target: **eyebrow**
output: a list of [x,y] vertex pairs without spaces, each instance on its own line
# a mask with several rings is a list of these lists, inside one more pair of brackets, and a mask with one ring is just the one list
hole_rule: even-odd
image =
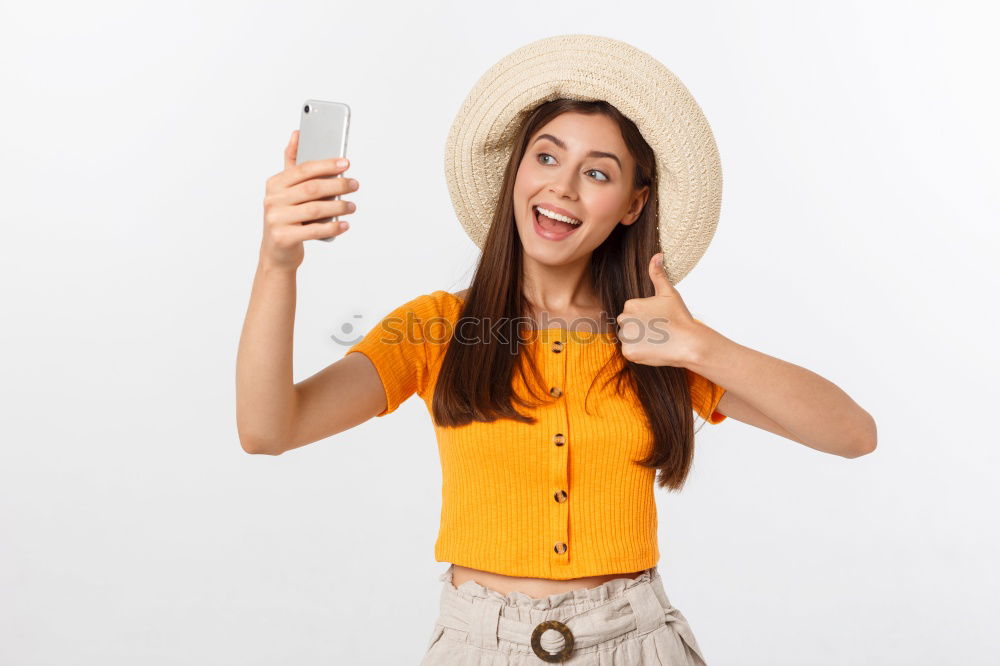
[[[604,157],[613,159],[618,165],[619,170],[623,170],[621,162],[619,158],[614,153],[592,150],[585,156],[590,157]],[[564,150],[567,148],[566,144],[558,138],[550,134],[544,133],[536,138],[532,145],[543,139],[548,139]]]

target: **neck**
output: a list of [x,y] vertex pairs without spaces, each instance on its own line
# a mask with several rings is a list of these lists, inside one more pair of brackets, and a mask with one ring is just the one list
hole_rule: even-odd
[[524,293],[529,302],[539,311],[560,312],[585,311],[602,307],[593,285],[589,271],[590,254],[564,265],[549,265],[538,262],[525,254],[523,258],[523,271]]

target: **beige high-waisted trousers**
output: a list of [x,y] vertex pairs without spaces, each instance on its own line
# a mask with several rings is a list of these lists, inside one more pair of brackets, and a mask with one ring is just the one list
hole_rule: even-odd
[[522,666],[564,662],[572,666],[707,666],[693,633],[682,613],[670,604],[656,566],[645,570],[636,578],[615,578],[595,587],[535,598],[516,591],[504,595],[468,579],[456,588],[452,582],[453,564],[440,577],[442,584],[440,610],[421,666]]

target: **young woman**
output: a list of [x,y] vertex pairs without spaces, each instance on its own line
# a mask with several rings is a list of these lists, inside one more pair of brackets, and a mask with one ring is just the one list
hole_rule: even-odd
[[441,606],[423,664],[701,664],[706,661],[686,619],[669,601],[656,567],[659,557],[654,486],[681,489],[694,457],[694,412],[713,424],[730,417],[829,453],[853,458],[875,449],[875,421],[840,389],[812,372],[739,345],[693,317],[674,286],[700,259],[715,229],[721,183],[714,142],[700,109],[674,75],[649,55],[614,39],[572,34],[539,41],[511,53],[484,74],[465,101],[447,139],[446,176],[460,222],[483,252],[469,289],[417,295],[388,314],[338,361],[300,384],[291,383],[291,342],[295,271],[302,259],[302,241],[342,232],[334,223],[303,225],[305,221],[353,212],[350,202],[319,200],[358,189],[355,180],[317,178],[345,170],[331,162],[295,164],[296,135],[285,150],[285,170],[268,180],[260,263],[238,357],[238,421],[241,443],[248,452],[277,455],[390,413],[415,392],[423,398],[433,419],[443,470],[442,518],[434,557],[450,564],[442,576]]

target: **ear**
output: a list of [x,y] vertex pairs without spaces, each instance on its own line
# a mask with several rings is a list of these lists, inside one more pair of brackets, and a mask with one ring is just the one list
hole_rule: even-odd
[[637,220],[649,198],[650,186],[645,186],[633,195],[629,208],[621,222],[623,225],[631,225]]

